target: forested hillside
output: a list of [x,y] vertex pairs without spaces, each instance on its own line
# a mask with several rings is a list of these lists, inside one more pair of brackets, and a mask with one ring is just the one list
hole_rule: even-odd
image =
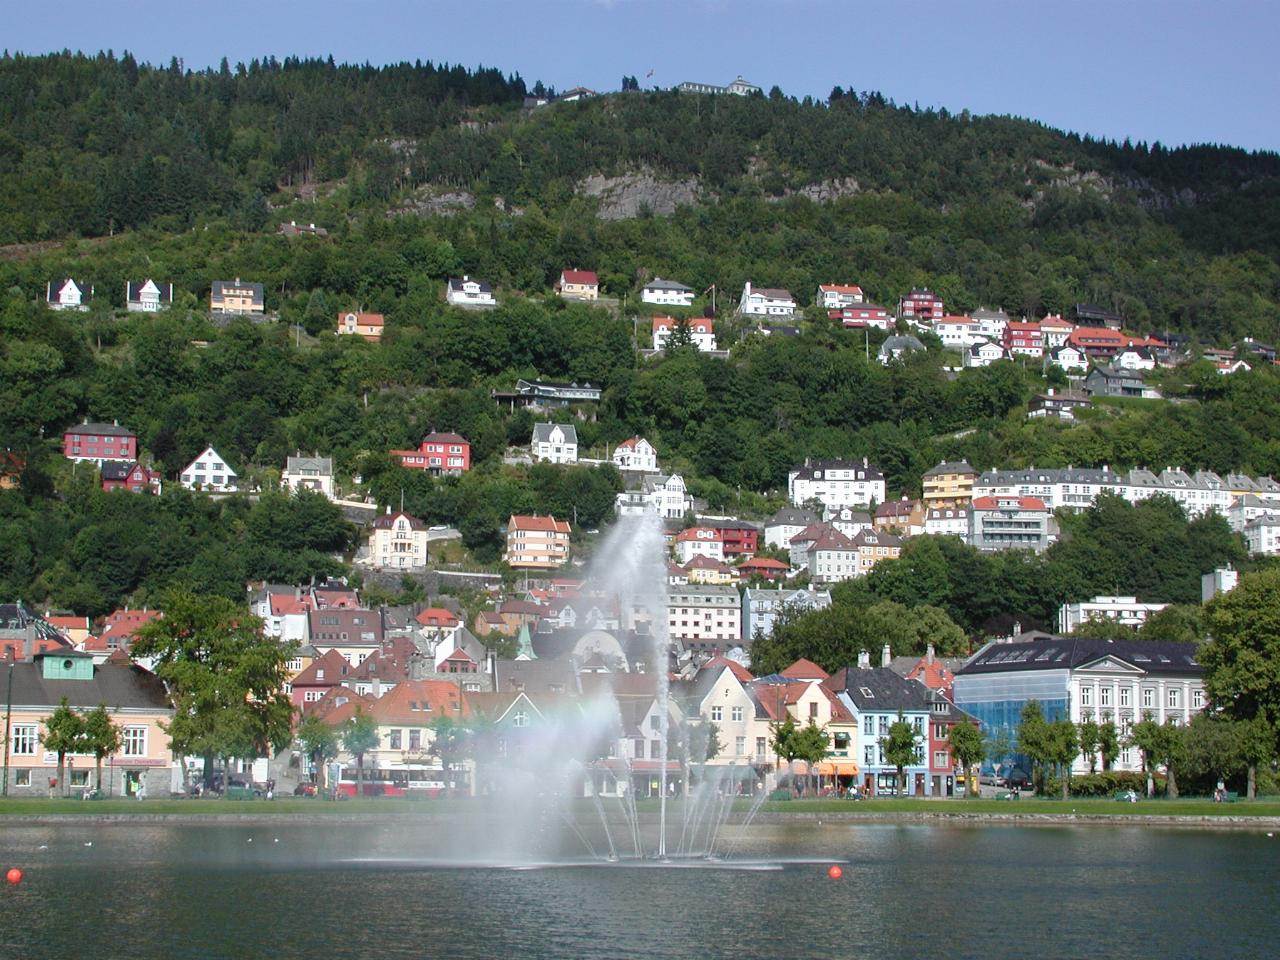
[[[1013,361],[948,375],[941,346],[884,367],[874,357],[880,338],[835,326],[810,303],[817,282],[857,283],[889,308],[912,286],[931,286],[957,311],[985,305],[1038,315],[1089,300],[1123,312],[1134,331],[1183,330],[1205,344],[1280,337],[1279,159],[1215,146],[1180,150],[1092,142],[1021,120],[957,116],[896,106],[879,95],[834,93],[829,102],[635,92],[523,110],[524,81],[495,71],[412,65],[375,68],[286,59],[197,73],[137,64],[130,57],[0,57],[0,368],[0,445],[26,463],[21,490],[0,494],[0,524],[11,546],[0,566],[0,593],[100,610],[182,579],[229,593],[242,576],[294,578],[329,572],[342,531],[307,537],[279,503],[255,514],[175,492],[146,505],[88,489],[56,453],[61,430],[80,419],[119,420],[137,433],[142,454],[171,476],[210,443],[249,481],[268,487],[290,451],[332,455],[345,489],[406,507],[429,522],[458,524],[475,558],[495,562],[510,511],[577,512],[583,528],[607,523],[620,479],[614,470],[503,467],[504,448],[528,442],[533,418],[492,401],[520,377],[589,381],[603,388],[602,402],[574,411],[584,455],[642,433],[712,508],[759,517],[782,503],[788,468],[807,457],[867,457],[885,470],[891,495],[918,493],[921,472],[941,460],[965,457],[976,466],[1149,465],[1280,474],[1280,385],[1271,367],[1223,378],[1206,361],[1160,375],[1169,402],[1100,403],[1074,424],[1026,420],[1029,397],[1064,380]],[[716,331],[727,360],[682,349],[647,358],[649,310],[636,311],[639,286],[656,275],[718,293]],[[805,307],[799,336],[759,338],[731,315],[744,281],[790,288]],[[395,466],[385,451],[414,445],[430,429],[458,430],[472,442],[475,470],[460,479],[433,479]],[[265,285],[268,321],[214,327],[205,309],[211,282],[235,276]],[[502,306],[482,314],[445,306],[444,280],[466,273],[492,282]],[[609,306],[567,305],[549,292],[564,267],[598,270]],[[175,307],[155,316],[123,313],[124,282],[150,278],[175,284]],[[44,307],[45,284],[71,275],[95,288],[88,313],[56,313]],[[378,345],[332,334],[339,309],[384,312],[387,332]],[[166,530],[160,557],[119,551],[105,564],[85,559],[148,528]],[[641,194],[680,202],[620,215],[608,190],[638,183]],[[1035,612],[1061,599],[1053,568],[1038,566]],[[275,225],[290,220],[323,225],[328,236],[281,237]],[[955,620],[974,630],[986,615],[953,606]],[[1075,578],[1069,591],[1112,588]],[[287,550],[267,549],[277,525]]]

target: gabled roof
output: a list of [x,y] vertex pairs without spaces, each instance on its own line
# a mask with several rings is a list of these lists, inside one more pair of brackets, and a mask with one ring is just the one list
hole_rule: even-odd
[[965,459],[960,461],[946,461],[940,463],[923,474],[923,478],[927,479],[938,476],[953,474],[972,474],[976,476],[977,472]]
[[768,570],[785,571],[789,569],[789,565],[782,561],[767,557],[755,556],[739,564],[739,570]]
[[561,277],[563,283],[577,284],[582,285],[598,285],[598,275],[593,271],[571,270],[563,270]]
[[693,289],[677,282],[659,278],[655,278],[645,285],[645,289],[666,290],[682,293],[693,293]]
[[558,521],[552,516],[540,516],[512,515],[509,522],[510,528],[514,530],[546,532],[569,534],[572,530],[568,521]]
[[836,293],[856,295],[861,295],[863,291],[859,286],[855,285],[827,284],[820,284],[819,289],[825,293]]
[[346,682],[350,679],[354,679],[352,667],[336,649],[331,649],[322,656],[314,660],[290,682],[293,687],[306,686],[336,686]]
[[423,438],[422,443],[468,444],[468,441],[458,433],[450,432],[438,432],[434,431]]
[[453,627],[459,625],[460,621],[457,615],[450,610],[438,607],[425,608],[415,616],[416,622],[423,626],[430,626]]
[[136,437],[134,433],[116,423],[110,424],[86,421],[70,426],[64,430],[64,435],[86,435]]
[[354,317],[357,324],[360,325],[374,327],[383,327],[385,323],[384,315],[379,313],[366,313],[354,311],[343,311],[338,314],[338,322],[344,322],[350,317]]
[[[163,683],[152,673],[128,662],[110,661],[93,666],[93,680],[49,679],[43,676],[42,654],[37,654],[31,661],[18,661],[13,664],[11,675],[12,687],[11,702],[14,707],[54,707],[65,697],[71,707],[91,708],[104,703],[112,710],[137,709],[170,713],[171,709]],[[57,657],[76,656],[73,652],[59,650],[50,654]]]
[[781,676],[797,680],[825,680],[831,675],[810,660],[802,658],[796,661],[782,671]]
[[422,530],[426,528],[425,522],[402,511],[398,511],[394,513],[386,513],[378,516],[371,525],[375,529],[391,529],[395,527],[399,519],[404,519],[412,530]]
[[492,288],[488,282],[468,277],[462,278],[449,278],[448,283],[449,289],[455,291],[462,292],[467,284],[474,284],[481,293],[492,293]]
[[811,511],[800,508],[788,506],[778,510],[769,520],[766,526],[778,526],[783,525],[804,527],[819,522],[819,517]]
[[396,684],[394,688],[373,702],[367,711],[382,724],[390,723],[427,726],[435,722],[439,717],[462,718],[469,717],[471,713],[467,698],[453,682],[441,680],[407,680]]
[[976,511],[992,511],[1006,508],[1007,504],[1016,503],[1017,509],[1031,511],[1040,511],[1047,512],[1047,508],[1042,499],[1028,496],[1012,497],[983,496],[976,498],[972,501],[972,508]]
[[845,667],[833,674],[823,685],[832,692],[845,692],[860,712],[892,713],[901,710],[919,712],[928,709],[928,689],[922,684],[914,680],[909,680],[887,667]]
[[534,424],[532,437],[533,443],[547,443],[552,442],[551,437],[552,432],[556,427],[560,428],[563,434],[565,443],[578,443],[576,429],[573,424],[565,424],[544,422]]

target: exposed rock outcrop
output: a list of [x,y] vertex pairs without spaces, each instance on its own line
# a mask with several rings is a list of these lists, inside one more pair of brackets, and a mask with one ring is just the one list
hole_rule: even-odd
[[699,184],[696,178],[673,180],[661,180],[649,171],[639,171],[614,177],[594,175],[583,180],[578,184],[578,191],[581,195],[600,199],[597,215],[602,220],[620,220],[638,217],[646,211],[654,215],[670,215],[680,206],[697,202]]

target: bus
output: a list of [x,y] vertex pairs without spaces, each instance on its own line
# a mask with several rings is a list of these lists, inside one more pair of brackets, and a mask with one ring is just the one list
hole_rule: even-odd
[[354,798],[357,794],[357,780],[360,779],[360,795],[366,797],[376,797],[380,796],[422,798],[443,796],[449,792],[449,786],[443,779],[443,770],[428,768],[377,769],[366,768],[361,777],[357,768],[344,766],[339,773],[337,788],[337,797]]

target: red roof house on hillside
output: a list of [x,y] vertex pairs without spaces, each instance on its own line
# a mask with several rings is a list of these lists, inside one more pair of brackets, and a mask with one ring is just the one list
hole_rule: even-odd
[[391,450],[389,455],[399,460],[402,466],[426,471],[434,475],[450,474],[454,475],[470,471],[470,443],[458,433],[433,432],[423,438],[417,450]]

